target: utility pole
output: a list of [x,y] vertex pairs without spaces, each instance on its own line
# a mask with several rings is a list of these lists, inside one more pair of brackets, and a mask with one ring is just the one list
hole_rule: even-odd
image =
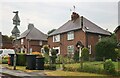
[[12,69],[16,70],[16,58],[17,46],[16,48],[17,37],[21,36],[20,35],[20,32],[17,26],[20,25],[20,20],[18,15],[18,11],[16,11],[12,12],[16,14],[15,15],[13,19],[12,18],[13,22],[14,26],[15,25],[11,33],[12,33],[12,35],[14,38],[14,44],[15,48],[14,61],[14,68]]

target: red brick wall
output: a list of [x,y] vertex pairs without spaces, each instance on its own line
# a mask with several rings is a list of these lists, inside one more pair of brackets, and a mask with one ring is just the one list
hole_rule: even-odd
[[[29,40],[29,43],[27,39],[23,38],[23,41],[24,39],[22,46],[21,43],[19,44],[22,48],[23,44],[26,48],[28,52],[28,47],[29,47],[30,49],[31,47],[33,52],[37,51],[40,52],[42,47],[42,46],[47,44],[47,41],[42,41],[42,45],[39,45],[39,40]],[[29,45],[30,46],[28,46],[28,45]]]
[[[67,53],[67,46],[72,45],[74,45],[74,49],[76,49],[76,43],[79,41],[81,41],[84,46],[86,46],[85,42],[86,43],[85,39],[86,41],[86,37],[84,32],[80,30],[76,30],[75,32],[74,30],[74,40],[67,40],[67,33],[64,33],[60,35],[60,42],[53,42],[53,36],[49,37],[48,38],[48,43],[52,49],[52,47],[59,47],[60,46],[60,51],[62,55],[66,55]],[[62,44],[60,44],[60,43],[61,43]]]
[[120,43],[120,28],[119,28],[116,33],[117,41],[119,41]]
[[99,39],[99,36],[97,34],[87,33],[88,39],[88,45],[91,45],[91,52],[93,53],[91,53],[94,58],[95,52],[95,46],[97,43]]

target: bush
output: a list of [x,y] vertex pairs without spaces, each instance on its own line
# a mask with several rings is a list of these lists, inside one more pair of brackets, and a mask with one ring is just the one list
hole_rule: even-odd
[[89,52],[88,48],[83,48],[82,51],[81,56],[84,61],[88,61],[89,59]]
[[102,58],[109,59],[115,60],[117,57],[117,52],[116,54],[115,49],[117,44],[115,40],[110,38],[104,38],[99,42],[98,42],[95,48],[96,50],[96,60],[101,61],[104,59]]
[[63,70],[66,71],[68,71],[77,72],[75,71],[80,72],[86,72],[93,73],[104,74],[105,73],[103,69],[99,67],[95,66],[87,65],[85,64],[81,70],[81,67],[76,67],[72,66],[74,67],[69,66],[65,66]]
[[107,73],[111,74],[115,74],[115,66],[112,61],[111,59],[107,59],[104,64],[104,69]]
[[2,59],[2,64],[8,64],[8,60],[9,56],[4,56]]
[[45,61],[46,64],[50,62],[50,58],[48,54],[46,53],[44,53]]
[[57,56],[56,61],[56,63],[61,64],[62,64],[64,57],[62,55],[58,55],[60,56]]
[[44,45],[43,47],[46,54],[47,53],[49,56],[49,49],[48,45]]
[[79,51],[75,51],[74,53],[74,57],[73,58],[75,62],[79,62]]
[[18,66],[25,66],[26,64],[26,54],[17,54],[17,58],[16,62]]

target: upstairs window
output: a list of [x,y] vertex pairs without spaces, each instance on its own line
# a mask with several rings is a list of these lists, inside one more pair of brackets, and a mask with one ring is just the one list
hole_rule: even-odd
[[74,32],[72,31],[70,32],[68,32],[67,35],[67,40],[73,40],[74,38]]
[[57,35],[53,36],[53,42],[59,42],[60,40],[60,35]]

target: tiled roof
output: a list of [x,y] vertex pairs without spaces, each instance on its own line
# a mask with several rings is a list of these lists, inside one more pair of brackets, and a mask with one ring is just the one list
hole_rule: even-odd
[[105,30],[102,28],[98,26],[84,17],[83,18],[83,30],[86,32],[94,33],[106,35],[110,35],[110,32],[106,30]]
[[120,29],[120,25],[113,31],[115,32],[119,31],[117,30]]
[[58,34],[70,31],[74,30],[79,29],[81,28],[80,23],[80,18],[78,18],[75,22],[70,20],[67,22],[62,26],[53,32],[54,33],[49,34],[49,36]]
[[47,41],[47,35],[43,33],[33,26],[34,27],[30,28],[28,26],[28,29],[20,35],[19,39],[26,37],[26,39],[37,40],[43,40]]
[[48,35],[50,36],[63,33],[66,32],[79,29],[83,29],[84,32],[95,33],[99,34],[110,35],[110,32],[103,29],[90,21],[84,17],[82,15],[83,19],[83,26],[81,26],[81,17],[77,18],[74,22],[74,20],[70,20],[67,22],[62,26],[50,34]]

